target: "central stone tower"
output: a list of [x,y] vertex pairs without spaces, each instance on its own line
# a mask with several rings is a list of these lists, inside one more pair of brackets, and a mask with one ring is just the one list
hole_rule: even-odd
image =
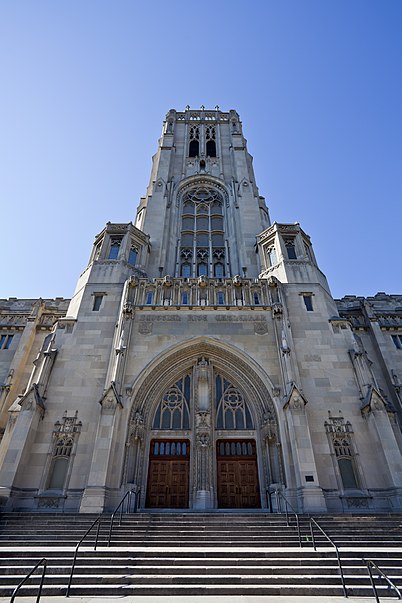
[[153,159],[153,165],[146,197],[142,198],[137,214],[136,225],[140,230],[151,233],[151,249],[148,265],[148,276],[155,277],[164,274],[186,278],[202,276],[221,278],[239,275],[256,278],[260,271],[258,257],[255,252],[256,232],[260,232],[270,226],[268,212],[264,200],[259,194],[255,181],[251,157],[248,152],[237,112],[223,113],[217,109],[213,111],[192,111],[178,112],[171,110],[167,115],[158,150]]

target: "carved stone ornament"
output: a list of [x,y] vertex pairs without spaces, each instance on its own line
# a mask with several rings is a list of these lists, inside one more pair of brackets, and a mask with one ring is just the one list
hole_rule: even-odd
[[268,333],[268,327],[266,322],[254,322],[254,330],[255,334],[259,335],[263,335]]
[[368,502],[367,498],[351,497],[347,497],[346,500],[347,506],[350,508],[368,508]]
[[277,278],[273,276],[270,276],[268,279],[268,286],[272,288],[276,288],[277,287],[279,282]]
[[274,318],[281,319],[283,315],[283,307],[281,303],[274,303],[272,306],[272,314]]
[[102,408],[102,412],[115,412],[118,406],[122,407],[122,403],[119,395],[116,389],[115,381],[111,381],[111,385],[107,388],[99,402]]
[[139,324],[138,328],[138,332],[141,334],[146,335],[151,334],[153,330],[153,323],[149,321],[141,321]]
[[128,301],[124,304],[123,309],[123,313],[126,319],[132,317],[134,310],[133,304],[130,302]]
[[209,412],[200,412],[196,413],[196,424],[198,428],[209,428],[211,423],[211,416]]
[[50,508],[48,509],[54,508],[58,508],[60,503],[60,497],[40,497],[38,501],[38,507],[41,508]]
[[43,418],[46,409],[43,398],[40,396],[38,386],[34,383],[30,389],[27,393],[23,395],[19,402],[22,411],[27,411],[38,410]]
[[113,410],[117,407],[117,403],[114,397],[108,397],[104,399],[102,403],[102,408],[105,410]]
[[283,407],[288,409],[297,413],[305,413],[305,407],[307,403],[306,399],[304,397],[295,385],[293,385],[291,392],[287,401]]
[[386,412],[387,408],[385,401],[381,395],[374,386],[370,386],[361,406],[361,410],[363,414],[369,413],[371,411]]
[[129,439],[138,440],[142,440],[144,437],[144,418],[141,412],[137,410],[134,413],[131,419],[129,427]]
[[210,437],[209,433],[200,433],[198,434],[197,435],[197,445],[203,448],[205,448],[209,446],[210,444]]

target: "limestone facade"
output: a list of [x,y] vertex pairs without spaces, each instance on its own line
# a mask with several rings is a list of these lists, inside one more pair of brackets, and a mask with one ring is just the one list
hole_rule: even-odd
[[187,508],[192,510],[258,508],[277,511],[276,490],[280,489],[300,512],[396,511],[402,509],[402,392],[402,296],[379,294],[372,298],[347,297],[334,301],[325,277],[318,267],[310,238],[298,224],[271,224],[264,198],[259,195],[239,116],[235,111],[223,112],[218,108],[167,112],[146,195],[141,199],[134,224],[109,223],[95,239],[90,258],[71,300],[0,300],[2,343],[0,351],[2,426],[0,485],[3,506],[9,509],[96,512],[113,509],[128,489],[137,490],[141,508]]

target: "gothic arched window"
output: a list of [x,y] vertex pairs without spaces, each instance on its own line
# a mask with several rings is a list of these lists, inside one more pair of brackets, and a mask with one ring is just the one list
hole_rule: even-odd
[[343,417],[330,417],[325,423],[325,428],[333,449],[339,472],[342,487],[345,489],[359,489],[359,483],[355,463],[355,455],[353,449],[352,440],[353,432],[350,422],[345,422]]
[[351,488],[355,489],[358,488],[358,484],[353,461],[353,455],[349,441],[345,438],[336,438],[333,442],[335,453],[338,463],[339,470],[344,488]]
[[81,422],[77,422],[77,412],[74,416],[70,417],[66,415],[63,417],[62,422],[56,422],[53,434],[53,440],[50,465],[46,481],[46,488],[53,490],[63,490],[66,486],[68,472],[72,459],[73,448],[75,444],[81,429]]
[[215,190],[205,187],[200,187],[187,193],[184,198],[181,219],[180,262],[179,274],[183,277],[210,276],[221,278],[225,277],[225,257],[223,211],[223,201],[221,195]]
[[217,375],[215,380],[216,396],[216,425],[218,429],[234,430],[253,429],[253,423],[251,414],[242,394],[237,388],[233,386],[230,382],[220,375]]
[[153,423],[153,429],[172,430],[180,430],[189,428],[189,422],[190,380],[190,376],[186,375],[174,383],[165,393],[156,410]]
[[216,157],[216,137],[215,128],[213,127],[207,127],[206,130],[206,155],[210,157]]
[[190,133],[189,140],[190,138],[189,147],[189,157],[195,157],[199,155],[199,128],[197,127],[191,127],[190,129]]

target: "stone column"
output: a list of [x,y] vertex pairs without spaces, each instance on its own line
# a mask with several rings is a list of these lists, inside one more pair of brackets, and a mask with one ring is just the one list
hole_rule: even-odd
[[0,493],[1,498],[8,500],[6,508],[12,510],[12,492],[14,487],[18,487],[18,477],[28,466],[31,453],[31,448],[34,441],[39,422],[43,418],[45,411],[44,403],[39,394],[35,383],[31,390],[19,400],[15,401],[9,411],[9,421],[7,429],[10,429],[11,435],[8,448],[0,471],[0,483],[2,487]]
[[298,494],[300,511],[305,512],[326,512],[326,504],[322,490],[319,486],[318,477],[309,427],[305,409],[306,401],[295,386],[284,408],[289,434],[290,443],[294,466],[294,472]]
[[203,509],[212,508],[213,504],[212,461],[212,440],[211,407],[211,368],[205,358],[202,358],[196,367],[194,375],[195,390],[195,442],[196,446],[195,451],[194,476],[193,488],[194,492],[194,509]]
[[400,508],[402,497],[402,458],[392,425],[383,400],[377,392],[373,389],[369,403],[362,411],[364,416],[366,416],[370,430],[376,435],[382,447],[385,463],[383,470],[386,474],[389,487],[395,489],[395,507]]
[[80,512],[95,513],[102,513],[105,509],[107,488],[111,470],[110,466],[113,448],[114,447],[121,403],[116,397],[115,392],[110,388],[101,401],[102,407],[95,442],[90,471],[87,484],[81,501]]
[[[142,414],[137,411],[134,414],[130,422],[128,440],[126,444],[126,455],[123,476],[123,481],[133,490],[137,492],[141,489],[141,459],[143,450],[143,446],[145,438],[144,421]],[[143,492],[141,498],[144,498],[145,492]]]

